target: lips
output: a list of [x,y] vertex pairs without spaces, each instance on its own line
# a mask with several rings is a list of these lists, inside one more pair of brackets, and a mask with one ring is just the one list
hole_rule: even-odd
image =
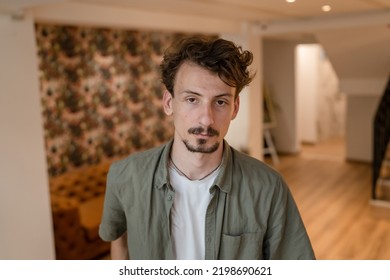
[[196,135],[203,137],[208,137],[219,136],[219,132],[216,130],[210,127],[205,128],[201,127],[196,127],[194,128],[190,128],[188,131],[188,133]]
[[209,138],[216,137],[216,135],[210,134],[194,134],[196,137],[204,139]]

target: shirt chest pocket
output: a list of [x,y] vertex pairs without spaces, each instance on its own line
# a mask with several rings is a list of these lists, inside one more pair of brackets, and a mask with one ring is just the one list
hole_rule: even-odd
[[220,248],[219,259],[230,260],[254,260],[263,258],[262,250],[263,244],[263,234],[260,232],[256,232],[254,233],[246,233],[236,236],[222,234]]

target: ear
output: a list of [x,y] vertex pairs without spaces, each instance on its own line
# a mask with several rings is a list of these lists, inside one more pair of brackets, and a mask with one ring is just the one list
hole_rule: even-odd
[[163,94],[163,103],[164,113],[165,111],[166,115],[171,116],[173,114],[172,101],[173,97],[171,93],[166,90],[165,90]]
[[239,97],[238,95],[234,101],[234,107],[232,116],[231,120],[234,120],[236,117],[238,113],[240,104],[240,96]]

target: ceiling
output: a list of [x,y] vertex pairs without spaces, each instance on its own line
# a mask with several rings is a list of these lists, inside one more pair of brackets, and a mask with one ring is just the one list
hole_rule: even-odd
[[[295,3],[288,3],[284,0],[141,0],[39,0],[0,0],[0,13],[8,13],[15,14],[23,12],[24,9],[35,8],[48,4],[53,5],[64,2],[116,6],[126,9],[127,8],[152,11],[157,11],[165,13],[178,13],[182,15],[200,16],[242,21],[258,22],[261,23],[291,21],[297,21],[305,19],[338,17],[355,14],[364,14],[388,11],[390,10],[390,0],[296,0]],[[331,6],[331,12],[322,12],[321,7],[326,4]]]

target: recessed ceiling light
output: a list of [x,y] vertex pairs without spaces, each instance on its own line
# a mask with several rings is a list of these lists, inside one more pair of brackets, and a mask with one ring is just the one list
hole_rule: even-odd
[[323,12],[327,12],[331,11],[331,6],[329,5],[323,5],[321,9],[322,9]]
[[286,0],[287,3],[293,3],[297,0]]

